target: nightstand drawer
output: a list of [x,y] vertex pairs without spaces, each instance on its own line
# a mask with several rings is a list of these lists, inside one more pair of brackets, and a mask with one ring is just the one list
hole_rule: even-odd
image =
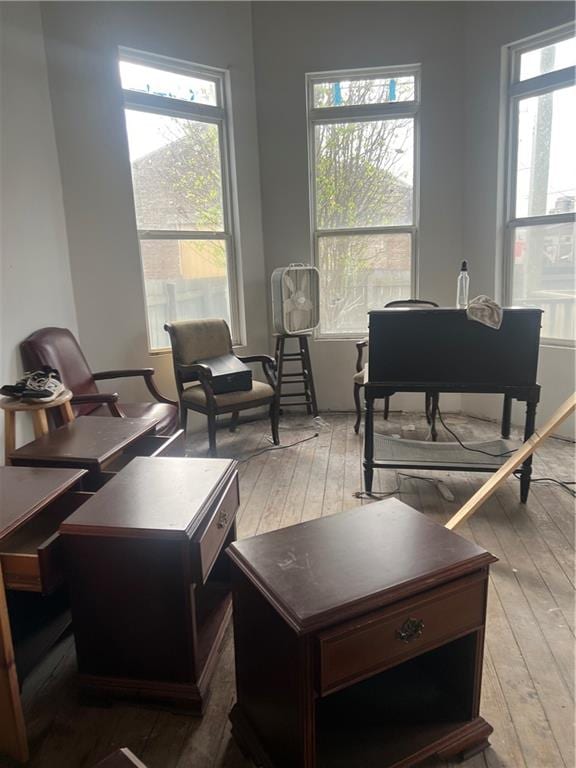
[[185,434],[183,430],[178,430],[175,434],[167,436],[152,434],[142,436],[139,440],[125,449],[124,455],[131,459],[135,456],[157,457],[161,456],[168,457],[184,457],[185,453]]
[[205,582],[226,537],[235,520],[235,516],[239,505],[239,498],[238,475],[236,470],[216,503],[213,512],[208,518],[207,522],[199,531],[192,542],[192,548],[197,570],[197,576]]
[[93,494],[85,492],[74,492],[66,495],[47,507],[37,516],[0,542],[0,561],[6,589],[47,593],[54,591],[63,581],[64,577],[60,545],[59,526],[65,519]]
[[481,626],[484,621],[486,585],[486,574],[482,573],[461,579],[416,597],[392,605],[319,634],[318,683],[319,694],[323,695],[379,672],[390,666],[395,665],[433,647]]

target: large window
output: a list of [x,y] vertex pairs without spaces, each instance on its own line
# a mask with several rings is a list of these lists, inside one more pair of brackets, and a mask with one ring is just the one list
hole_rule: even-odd
[[356,336],[366,332],[368,310],[382,307],[390,300],[409,297],[415,293],[415,265],[417,206],[416,166],[419,71],[416,66],[398,68],[310,74],[307,78],[312,225],[314,257],[321,276],[320,335],[328,337]]
[[228,144],[224,72],[166,60],[121,50],[120,73],[125,105],[125,112],[146,302],[149,346],[152,351],[168,347],[168,338],[163,326],[168,320],[222,317],[228,321],[235,341],[239,341],[239,320],[230,197],[230,179],[227,148]]
[[576,41],[572,25],[509,48],[508,118],[509,125],[508,148],[507,219],[505,253],[505,301],[520,306],[538,306],[544,310],[542,335],[545,339],[559,343],[574,340],[576,313],[575,209],[576,193],[576,92],[575,82]]

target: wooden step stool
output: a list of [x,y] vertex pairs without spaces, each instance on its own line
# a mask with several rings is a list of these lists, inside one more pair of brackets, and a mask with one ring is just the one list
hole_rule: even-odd
[[[318,411],[308,341],[310,334],[275,334],[276,339],[275,356],[277,367],[277,382],[279,403],[281,408],[305,405],[308,414],[312,414],[314,417],[318,416]],[[285,347],[287,339],[294,339],[298,341],[298,352],[286,352]],[[297,384],[303,384],[303,391],[282,391],[284,386],[292,386]],[[285,371],[285,363],[294,363],[299,364],[299,371]],[[301,397],[305,399],[293,401],[293,399]]]

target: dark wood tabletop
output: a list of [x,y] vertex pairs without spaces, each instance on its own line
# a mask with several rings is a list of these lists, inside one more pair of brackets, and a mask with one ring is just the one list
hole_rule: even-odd
[[202,513],[209,508],[235,470],[236,461],[228,459],[210,459],[146,457],[137,457],[84,504],[63,523],[60,530],[65,533],[85,534],[98,533],[102,535],[165,538],[190,538],[203,517]]
[[69,465],[75,463],[85,466],[100,466],[143,436],[153,431],[157,423],[155,419],[137,419],[110,417],[96,417],[83,416],[15,450],[10,457],[15,460],[47,461]]
[[68,490],[86,474],[86,470],[53,468],[37,468],[0,466],[0,539],[10,534]]
[[334,618],[353,617],[376,605],[380,607],[412,594],[416,583],[420,591],[477,570],[497,560],[490,553],[438,524],[396,499],[390,499],[331,516],[314,520],[232,543],[227,552],[232,560],[258,588],[297,632],[316,630],[329,625]]

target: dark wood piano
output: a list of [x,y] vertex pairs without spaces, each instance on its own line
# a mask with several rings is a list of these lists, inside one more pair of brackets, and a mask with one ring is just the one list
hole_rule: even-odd
[[[508,443],[512,400],[526,403],[524,440],[534,433],[536,409],[540,394],[537,373],[542,310],[527,308],[504,308],[502,327],[496,330],[468,318],[465,310],[437,308],[390,308],[369,312],[369,349],[368,380],[365,386],[366,405],[364,474],[366,491],[371,492],[374,468],[410,468],[491,472],[496,470],[507,457],[499,455],[515,447]],[[433,407],[430,415],[434,429],[435,407],[440,393],[500,394],[504,396],[502,439],[485,444],[485,453],[467,450],[456,443],[425,443],[421,441],[397,440],[373,433],[373,401],[397,392],[431,392]],[[526,502],[529,491],[532,461],[530,457],[521,467],[521,502]]]

